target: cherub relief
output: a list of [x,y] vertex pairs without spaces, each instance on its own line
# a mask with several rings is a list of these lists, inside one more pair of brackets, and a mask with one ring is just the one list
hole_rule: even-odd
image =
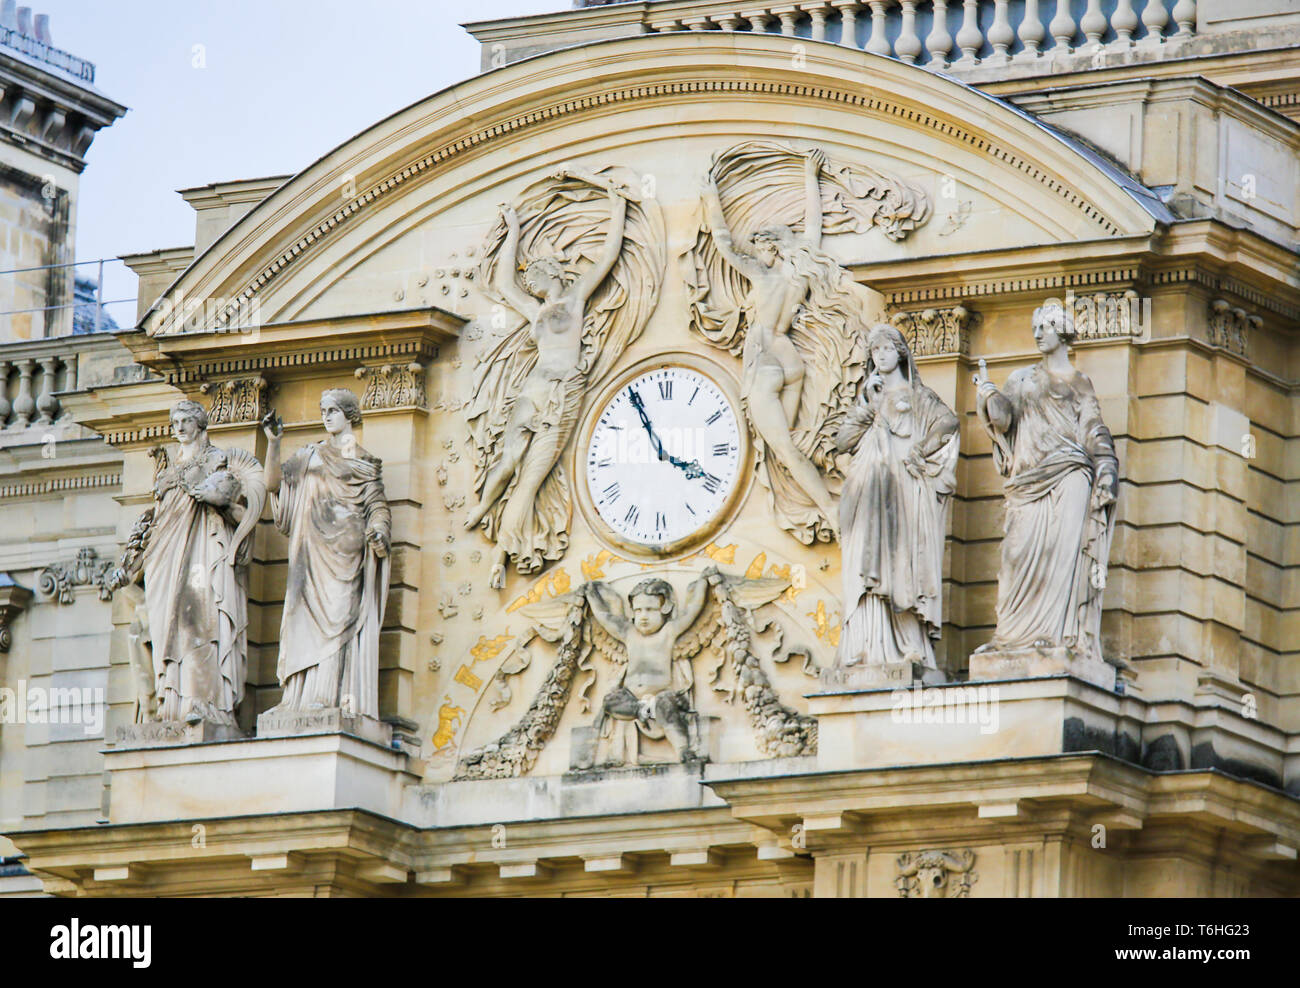
[[[709,648],[720,656],[708,679],[715,692],[742,700],[760,752],[775,757],[808,754],[816,751],[816,721],[782,704],[754,650],[754,637],[770,623],[755,617],[754,611],[777,600],[789,587],[788,580],[730,576],[711,566],[690,583],[680,600],[667,580],[654,577],[637,582],[625,598],[605,581],[594,581],[521,610],[541,638],[556,645],[559,653],[526,712],[500,738],[461,756],[456,779],[505,778],[527,774],[553,737],[581,672],[586,675],[577,690],[584,710],[598,673],[590,658],[597,653],[613,666],[615,679],[598,706],[594,728],[605,736],[605,765],[639,761],[639,738],[667,738],[680,762],[697,762],[708,756],[700,747],[693,661]],[[717,685],[724,676],[731,685]]]

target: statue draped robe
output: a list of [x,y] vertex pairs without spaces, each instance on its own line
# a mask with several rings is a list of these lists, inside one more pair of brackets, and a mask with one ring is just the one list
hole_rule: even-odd
[[1112,437],[1103,420],[1090,380],[1076,370],[1067,381],[1054,378],[1040,363],[1012,374],[1001,395],[1011,406],[1011,424],[1004,434],[991,426],[987,410],[987,396],[977,401],[977,411],[992,439],[995,467],[1008,479],[1005,486],[1006,510],[997,601],[997,629],[990,648],[999,651],[1038,646],[1073,648],[1086,657],[1101,659],[1099,638],[1102,592],[1116,504],[1094,509],[1091,501],[1103,465],[1117,476],[1117,460]]
[[143,556],[146,607],[150,625],[158,720],[178,721],[197,716],[216,723],[235,725],[234,710],[243,697],[246,667],[247,600],[244,573],[230,562],[236,526],[224,510],[193,498],[186,489],[227,468],[227,453],[207,443],[187,461],[180,460],[180,446],[164,447],[165,459],[156,481],[156,504],[149,542]]
[[389,557],[378,557],[365,538],[368,531],[391,532],[391,514],[384,495],[380,461],[357,446],[355,456],[345,456],[328,441],[307,445],[283,463],[280,493],[272,495],[273,522],[289,539],[288,574],[277,671],[284,693],[279,709],[290,710],[343,707],[356,714],[378,718],[378,649],[389,578]]
[[934,392],[920,383],[881,394],[874,422],[866,427],[856,408],[841,429],[836,443],[842,450],[857,445],[841,492],[840,511],[842,565],[844,585],[844,614],[836,665],[840,666],[918,661],[930,668],[936,667],[932,641],[940,636],[942,620],[943,549],[958,452],[957,432],[925,459],[919,478],[906,469],[903,458],[914,444],[956,419]]

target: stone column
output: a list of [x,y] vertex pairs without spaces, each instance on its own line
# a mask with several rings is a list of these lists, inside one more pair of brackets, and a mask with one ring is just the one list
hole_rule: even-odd
[[35,404],[36,409],[39,413],[38,425],[47,426],[52,424],[59,411],[59,401],[54,395],[59,358],[53,356],[39,358],[39,363],[42,370],[41,389]]
[[13,404],[14,427],[20,429],[26,429],[36,411],[36,404],[32,395],[32,376],[35,365],[34,359],[24,359],[17,362],[20,377],[18,394]]
[[11,361],[0,360],[0,429],[5,427],[12,409],[12,404],[7,396],[7,380],[11,365]]

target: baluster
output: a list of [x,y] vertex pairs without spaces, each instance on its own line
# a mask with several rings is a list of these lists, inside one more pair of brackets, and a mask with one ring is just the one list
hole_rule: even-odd
[[1111,25],[1115,31],[1117,36],[1113,44],[1114,48],[1125,49],[1133,46],[1132,36],[1138,24],[1138,19],[1133,6],[1133,0],[1117,0],[1117,6],[1111,17]]
[[1016,57],[1031,60],[1041,57],[1040,46],[1046,33],[1041,20],[1039,9],[1039,0],[1027,0],[1023,18],[1018,30],[1018,34],[1024,49]]
[[54,356],[39,358],[39,362],[42,372],[40,392],[35,402],[35,407],[39,414],[36,425],[48,426],[52,424],[59,410],[59,401],[53,396],[56,389],[56,377],[58,365],[58,358]]
[[1014,44],[1015,36],[1009,21],[1009,0],[996,0],[994,19],[989,29],[988,40],[993,48],[993,52],[989,59],[990,64],[1001,65],[1010,61],[1009,48]]
[[680,20],[672,19],[673,20],[656,21],[651,23],[651,29],[657,33],[665,33],[680,30],[681,24]]
[[796,22],[800,13],[797,7],[792,5],[790,6],[772,8],[772,12],[779,16],[781,27],[781,35],[791,37],[795,35]]
[[1100,47],[1101,37],[1105,32],[1107,25],[1107,21],[1101,10],[1101,0],[1088,0],[1086,10],[1080,22],[1080,29],[1085,34],[1087,47]]
[[946,26],[947,14],[947,0],[933,0],[933,18],[932,29],[925,41],[927,50],[930,54],[932,63],[937,63],[937,68],[948,68],[948,57],[952,49],[953,39]]
[[856,29],[857,12],[861,9],[862,5],[858,0],[832,0],[832,6],[841,13],[841,27],[840,44],[855,48],[857,48]]
[[1049,25],[1049,29],[1055,41],[1054,54],[1058,48],[1061,54],[1067,54],[1073,51],[1073,41],[1076,30],[1075,21],[1070,13],[1068,0],[1057,0],[1056,13]]
[[895,53],[899,59],[909,64],[915,64],[917,58],[924,50],[919,36],[916,31],[916,14],[915,10],[916,0],[901,0],[902,11],[900,32],[895,42]]
[[693,32],[701,32],[707,30],[708,21],[708,17],[697,17],[689,20],[684,20],[683,22],[686,28]]
[[977,0],[963,0],[963,22],[956,38],[956,42],[963,52],[957,63],[968,68],[979,63],[976,55],[984,40],[978,25],[978,7]]
[[872,16],[871,33],[866,46],[866,51],[887,56],[891,54],[890,44],[886,35],[886,3],[882,0],[870,0],[869,4]]
[[12,404],[7,395],[7,383],[11,362],[6,360],[0,360],[0,430],[5,427],[12,409]]
[[767,33],[767,25],[772,16],[765,10],[748,12],[742,12],[741,17],[749,21],[752,33]]
[[1178,36],[1189,36],[1193,34],[1197,15],[1196,0],[1178,0],[1173,11],[1173,17],[1179,27]]
[[31,359],[24,359],[17,362],[20,377],[18,393],[13,403],[14,427],[18,429],[23,429],[27,428],[36,409],[36,405],[31,393],[32,377],[35,361]]
[[1168,22],[1168,14],[1164,5],[1164,0],[1146,0],[1142,16],[1142,21],[1147,31],[1147,36],[1143,39],[1145,44],[1152,45],[1158,45],[1164,43],[1163,31]]
[[735,32],[741,19],[735,14],[722,14],[714,18],[720,29],[725,32]]
[[817,3],[805,3],[800,6],[811,17],[811,40],[824,41],[826,37],[826,20],[828,3],[824,2]]

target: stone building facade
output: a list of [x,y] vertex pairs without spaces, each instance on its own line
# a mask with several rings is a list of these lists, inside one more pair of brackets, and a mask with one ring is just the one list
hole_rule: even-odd
[[[608,4],[467,26],[483,44],[483,73],[380,122],[289,179],[225,183],[185,193],[196,209],[196,246],[129,258],[142,279],[139,324],[107,341],[133,370],[59,390],[58,400],[104,465],[29,460],[29,484],[5,493],[0,514],[40,534],[94,524],[94,556],[70,557],[45,597],[11,589],[3,681],[103,686],[102,734],[78,725],[0,724],[0,818],[26,870],[55,895],[1264,896],[1300,891],[1300,701],[1297,563],[1300,331],[1300,15],[1276,0],[1089,3],[1081,20],[1003,1],[755,4],[666,0]],[[280,415],[290,447],[321,438],[320,394],[345,386],[359,395],[362,445],[380,459],[392,520],[391,573],[379,649],[380,736],[329,718],[287,734],[258,727],[281,694],[276,670],[291,550],[267,517],[256,529],[248,572],[248,663],[238,740],[207,741],[141,729],[131,655],[141,627],[139,588],[98,591],[99,576],[153,497],[156,447],[180,398],[203,404],[214,444],[266,458],[265,413]],[[712,175],[727,224],[751,233],[778,216],[782,239],[821,225],[819,270],[856,309],[804,299],[802,332],[823,312],[899,328],[927,385],[960,417],[960,446],[945,548],[940,677],[865,684],[835,667],[843,614],[839,546],[782,484],[776,450],[751,423],[744,348],[712,264],[719,231],[700,190]],[[998,384],[1036,360],[1031,314],[1050,297],[1063,301],[1076,331],[1072,360],[1091,379],[1120,464],[1110,567],[1098,570],[1106,676],[1048,663],[1025,674],[990,675],[970,658],[994,633],[1004,488],[975,412],[979,361]],[[600,436],[632,386],[667,394],[701,386],[738,425],[716,509],[669,540],[645,533],[655,496],[623,502],[599,484]],[[512,450],[508,412],[531,386],[528,285],[579,285],[607,250],[616,223],[616,259],[584,309],[584,354],[528,429],[566,429],[538,491],[511,505],[521,466],[484,526],[466,523]],[[602,713],[636,647],[592,617],[651,578],[667,581],[675,609],[703,600],[701,615],[670,643],[673,667],[692,681],[688,759],[645,711],[602,734]],[[856,392],[855,357],[808,355],[803,387]],[[32,567],[11,566],[12,586],[32,587]],[[816,207],[800,205],[811,166]],[[843,465],[818,461],[829,485]]]

